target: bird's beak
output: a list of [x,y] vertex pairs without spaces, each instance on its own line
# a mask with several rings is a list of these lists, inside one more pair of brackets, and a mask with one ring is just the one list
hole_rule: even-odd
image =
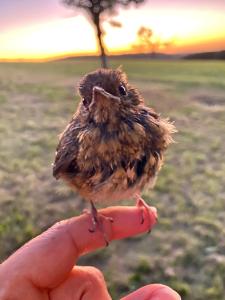
[[118,103],[120,102],[120,98],[113,95],[107,92],[102,88],[97,86],[96,85],[93,89],[92,100],[91,105],[95,103],[97,104],[95,105],[100,105],[107,106],[111,104],[113,103],[111,102]]

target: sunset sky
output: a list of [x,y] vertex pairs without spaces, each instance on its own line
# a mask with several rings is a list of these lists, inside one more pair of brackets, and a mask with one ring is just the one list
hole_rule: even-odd
[[[137,8],[133,5],[126,9],[119,9],[118,14],[112,18],[120,22],[124,25],[120,28],[113,27],[107,22],[103,22],[103,27],[106,33],[104,40],[108,50],[111,54],[120,53],[127,53],[134,52],[134,46],[137,32],[140,27],[143,26],[153,29],[155,40],[160,40],[164,42],[170,42],[170,46],[166,47],[162,47],[157,51],[168,53],[190,53],[195,52],[220,50],[225,49],[225,0],[149,0]],[[63,6],[59,0],[0,0],[0,59],[41,59],[64,55],[95,54],[97,51],[97,46],[95,38],[95,32],[82,11],[73,11]]]

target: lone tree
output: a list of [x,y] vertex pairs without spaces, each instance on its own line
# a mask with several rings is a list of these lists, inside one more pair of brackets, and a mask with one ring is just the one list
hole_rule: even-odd
[[116,13],[115,12],[116,7],[120,5],[123,6],[127,6],[131,3],[133,3],[138,4],[143,2],[146,0],[62,0],[63,3],[69,7],[80,8],[86,11],[94,26],[96,30],[96,35],[98,42],[99,46],[102,65],[103,68],[107,68],[107,64],[106,53],[103,41],[103,32],[101,24],[102,20],[102,17],[103,13],[107,12],[110,14]]

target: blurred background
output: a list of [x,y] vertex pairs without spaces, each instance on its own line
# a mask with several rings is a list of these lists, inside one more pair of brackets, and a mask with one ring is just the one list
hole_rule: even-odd
[[112,243],[109,247],[83,257],[78,263],[98,266],[104,273],[113,299],[117,299],[126,293],[148,283],[160,282],[169,285],[179,292],[184,300],[225,300],[225,160],[225,146],[224,142],[225,116],[225,0],[169,0],[116,0],[105,1],[95,0],[48,0],[44,1],[24,0],[0,0],[0,7],[0,224],[0,259],[3,260],[24,243],[61,219],[80,214],[86,204],[63,183],[52,178],[52,163],[59,134],[67,124],[76,108],[79,98],[76,92],[77,83],[84,74],[101,66],[117,67],[122,65],[132,83],[140,90],[148,104],[175,122],[178,132],[175,137],[176,143],[172,145],[166,154],[166,160],[154,190],[143,192],[143,198],[158,208],[159,222],[151,234]]

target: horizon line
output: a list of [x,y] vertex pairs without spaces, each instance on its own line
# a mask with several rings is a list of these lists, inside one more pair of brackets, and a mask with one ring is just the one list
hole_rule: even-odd
[[[93,58],[98,58],[101,56],[98,54],[93,53],[79,54],[74,54],[70,53],[72,54],[66,54],[56,55],[39,58],[25,58],[27,57],[19,58],[1,58],[0,56],[0,63],[9,62],[48,62],[67,59],[72,59],[72,58],[76,59]],[[141,52],[143,53],[117,53],[107,54],[108,57],[114,58],[118,57],[135,56],[152,56],[153,59],[155,54],[156,55],[160,55],[173,58],[181,58],[188,55],[204,53],[211,53],[225,51],[225,49],[221,49],[223,50],[213,51],[206,51],[182,53],[175,53],[169,54],[161,52],[151,53]]]

